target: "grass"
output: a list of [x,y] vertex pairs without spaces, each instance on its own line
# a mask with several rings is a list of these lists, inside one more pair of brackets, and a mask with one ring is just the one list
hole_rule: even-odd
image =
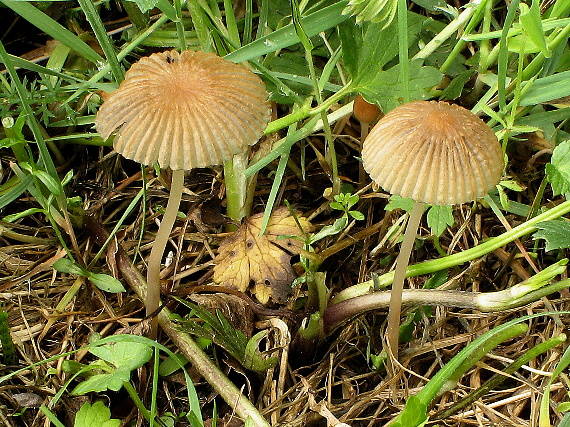
[[[0,12],[8,26],[0,31],[0,277],[1,316],[0,419],[6,425],[41,425],[46,418],[56,425],[74,425],[77,394],[85,394],[92,404],[81,408],[82,413],[130,423],[140,416],[147,425],[203,425],[206,420],[222,424],[236,415],[251,425],[297,426],[340,421],[352,425],[419,425],[427,418],[458,426],[470,423],[549,426],[560,423],[567,407],[568,351],[564,331],[568,323],[567,272],[570,177],[569,109],[570,83],[570,6],[567,1],[491,0],[460,2],[387,0],[340,1],[254,0],[119,2],[80,0],[77,4],[0,0]],[[148,323],[141,300],[146,292],[143,274],[168,195],[169,177],[153,165],[142,167],[119,157],[92,127],[104,92],[115,89],[132,63],[151,52],[174,48],[213,51],[236,63],[246,63],[266,82],[274,112],[263,139],[249,154],[219,167],[191,171],[186,177],[182,204],[162,268],[164,306],[158,318],[163,330],[157,342],[143,338]],[[453,303],[408,308],[400,328],[400,361],[405,369],[390,382],[383,366],[384,310],[353,310],[341,329],[328,330],[325,316],[390,286],[408,205],[365,181],[359,182],[361,124],[350,115],[356,93],[387,112],[408,99],[442,99],[469,108],[493,128],[502,145],[507,164],[501,184],[484,199],[427,216],[412,253],[407,287],[475,292],[489,297],[516,290],[522,304],[492,314]],[[236,220],[250,209],[264,215],[261,230],[268,226],[271,212],[284,204],[312,220],[315,230],[300,237],[306,246],[293,270],[297,276],[288,303],[262,306],[246,294],[211,284],[213,260],[231,222],[223,213]],[[248,354],[278,363],[260,374],[252,372]],[[237,343],[248,343],[243,362],[233,358],[224,348],[235,349]],[[44,406],[21,403],[21,393],[33,393]],[[178,299],[178,295],[199,304],[199,317]],[[180,326],[196,321],[192,336]],[[201,304],[224,314],[207,315]],[[353,200],[355,205],[341,207],[339,200]],[[111,403],[128,395],[130,404]]]

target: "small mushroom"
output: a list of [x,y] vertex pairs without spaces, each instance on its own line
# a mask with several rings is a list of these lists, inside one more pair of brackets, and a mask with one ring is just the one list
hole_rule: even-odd
[[[376,122],[382,115],[380,108],[376,105],[368,102],[360,95],[357,95],[353,104],[353,116],[359,121],[361,134],[360,137],[360,147],[361,147],[369,132],[370,125]],[[359,178],[358,182],[361,187],[363,186],[366,178],[366,174],[362,165],[360,162],[359,167]]]
[[462,107],[441,102],[416,101],[401,105],[384,116],[371,131],[364,143],[362,154],[364,168],[375,182],[387,191],[416,201],[410,214],[395,271],[388,317],[388,346],[393,356],[397,359],[399,325],[403,284],[408,263],[425,204],[444,205],[460,204],[483,196],[499,182],[504,166],[502,149],[493,131],[478,117]]
[[[244,66],[227,61],[215,54],[196,51],[168,51],[144,57],[132,65],[118,89],[107,98],[99,110],[95,123],[96,129],[105,140],[116,131],[113,148],[127,158],[146,165],[158,163],[160,167],[172,169],[172,181],[168,203],[148,260],[146,308],[147,316],[158,310],[160,295],[159,273],[161,260],[179,208],[184,181],[184,171],[197,167],[204,167],[221,164],[256,143],[261,136],[270,116],[268,95],[261,79]],[[151,335],[156,336],[157,320],[152,321]]]

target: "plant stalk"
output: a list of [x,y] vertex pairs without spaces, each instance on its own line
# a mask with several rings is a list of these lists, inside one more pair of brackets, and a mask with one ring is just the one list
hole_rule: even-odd
[[[496,237],[491,238],[484,242],[467,250],[445,257],[419,263],[408,267],[406,271],[406,277],[412,277],[431,273],[460,265],[485,255],[521,237],[531,233],[537,230],[536,225],[541,222],[556,219],[570,212],[570,201],[566,201]],[[389,272],[380,276],[374,281],[371,280],[357,284],[342,291],[331,301],[331,304],[336,304],[348,299],[367,294],[376,288],[384,288],[394,281],[394,272]]]
[[245,217],[249,214],[251,206],[248,206],[248,200],[252,202],[253,198],[248,196],[248,181],[245,174],[248,164],[248,152],[235,154],[231,159],[224,162],[224,180],[226,188],[226,201],[227,205],[226,209],[228,217],[239,223]]
[[[402,297],[402,306],[412,306],[417,305],[450,307],[470,309],[488,313],[502,311],[523,306],[538,300],[543,297],[570,287],[570,279],[566,279],[539,288],[520,296],[514,295],[518,289],[512,290],[518,286],[501,291],[484,293],[452,290],[424,289],[413,289],[403,290]],[[359,314],[369,311],[383,309],[389,306],[391,296],[389,291],[382,291],[354,298],[329,306],[326,310],[323,317],[324,329],[325,334],[329,334],[342,323]]]
[[400,253],[397,259],[392,288],[389,308],[387,332],[388,354],[392,354],[393,358],[397,360],[398,354],[399,331],[403,286],[406,275],[406,271],[421,219],[424,209],[424,203],[416,201],[410,213],[403,241],[401,245]]
[[[188,334],[182,332],[172,320],[172,316],[169,310],[165,308],[158,313],[158,321],[162,329],[177,346],[185,357],[191,362],[193,366],[236,413],[245,421],[249,416],[256,427],[269,427],[270,425],[254,406],[208,357]],[[115,254],[118,268],[125,281],[141,299],[145,300],[148,288],[144,278],[133,264],[120,244]],[[106,241],[108,234],[94,218],[88,216],[85,223],[99,245]]]
[[[162,258],[176,218],[181,199],[184,181],[184,170],[176,170],[172,172],[172,181],[167,206],[153,244],[148,261],[147,279],[148,285],[148,290],[145,302],[147,316],[151,315],[158,309],[160,301],[160,267]],[[151,319],[150,337],[156,338],[158,323],[158,319],[156,316]]]

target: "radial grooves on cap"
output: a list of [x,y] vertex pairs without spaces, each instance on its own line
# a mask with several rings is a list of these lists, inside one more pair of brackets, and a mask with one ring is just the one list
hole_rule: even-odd
[[261,136],[270,116],[268,95],[261,79],[242,65],[227,61],[213,54],[196,51],[167,51],[142,58],[130,68],[118,89],[110,95],[100,108],[95,121],[96,129],[103,138],[107,138],[114,132],[118,133],[113,143],[115,150],[128,158],[144,164],[151,164],[158,161],[161,167],[169,167],[173,169],[189,169],[208,166],[222,163],[256,142]]
[[380,120],[370,133],[363,146],[362,157],[364,167],[374,181],[391,193],[432,204],[453,204],[462,203],[485,195],[500,179],[503,168],[503,155],[500,145],[491,129],[479,118],[464,108],[442,102],[417,101],[405,104],[393,110]]

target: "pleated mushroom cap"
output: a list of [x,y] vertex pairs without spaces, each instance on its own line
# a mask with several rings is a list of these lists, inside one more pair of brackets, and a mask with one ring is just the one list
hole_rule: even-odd
[[269,120],[270,112],[267,93],[263,81],[244,66],[227,61],[214,54],[197,51],[168,51],[144,57],[131,66],[119,88],[108,97],[100,108],[95,121],[96,130],[105,140],[117,130],[113,146],[115,150],[127,158],[146,165],[158,162],[161,167],[169,167],[174,170],[218,165],[257,142]]
[[388,192],[428,204],[441,205],[460,204],[483,196],[500,181],[503,169],[503,155],[501,147],[493,131],[478,117],[462,107],[441,102],[416,101],[401,105],[384,116],[371,131],[364,143],[362,153],[363,166],[373,180]]

